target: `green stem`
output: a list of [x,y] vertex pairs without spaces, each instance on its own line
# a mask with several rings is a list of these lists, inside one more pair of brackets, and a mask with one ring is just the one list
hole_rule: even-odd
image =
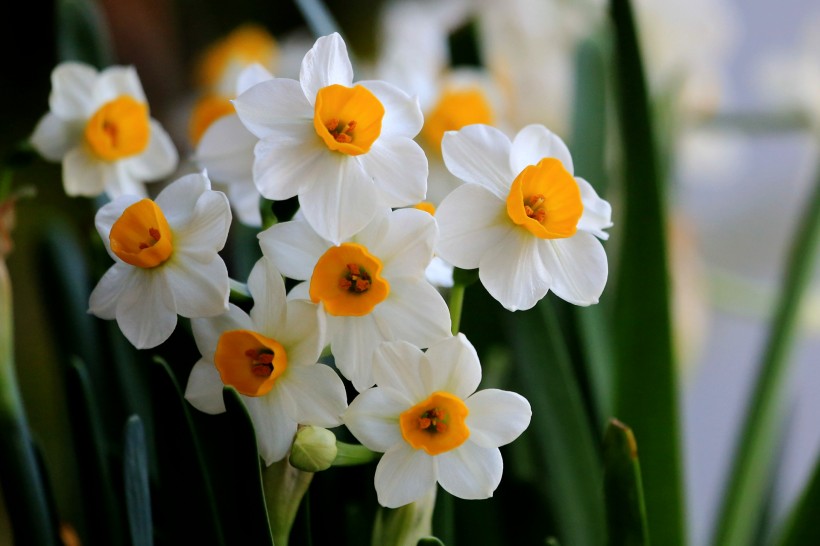
[[36,545],[56,545],[57,534],[53,524],[54,519],[47,499],[46,488],[39,468],[18,386],[14,365],[13,348],[13,324],[11,283],[4,258],[0,256],[0,461],[0,480],[16,543]]
[[264,493],[272,535],[276,546],[287,546],[291,529],[297,514],[299,506],[315,474],[296,470],[286,458],[262,470]]
[[466,285],[456,282],[450,291],[448,307],[449,307],[452,326],[451,329],[453,335],[455,335],[459,332],[464,296]]
[[729,546],[751,544],[753,540],[771,481],[771,474],[776,456],[781,425],[789,356],[797,330],[800,306],[809,283],[820,244],[820,174],[818,174],[815,188],[797,230],[790,252],[783,286],[753,393],[748,403],[745,422],[740,441],[736,446],[732,472],[724,495],[721,516],[712,543]]
[[336,441],[337,454],[331,466],[350,466],[366,464],[371,462],[380,458],[381,454],[372,451],[362,445]]

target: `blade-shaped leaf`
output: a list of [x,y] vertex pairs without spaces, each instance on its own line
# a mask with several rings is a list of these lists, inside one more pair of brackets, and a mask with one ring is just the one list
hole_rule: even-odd
[[56,27],[58,58],[63,61],[71,60],[84,62],[101,69],[113,64],[113,55],[109,37],[99,5],[91,0],[59,0],[56,4]]
[[153,529],[148,471],[148,460],[145,434],[142,422],[138,416],[134,415],[129,418],[125,425],[124,459],[125,498],[132,546],[151,546],[153,542]]
[[610,546],[649,546],[649,539],[637,444],[631,429],[616,420],[611,420],[605,433],[603,446],[604,460],[604,491],[607,508],[607,521],[609,541]]
[[665,197],[659,170],[647,89],[630,0],[611,0],[611,13],[615,35],[616,98],[622,154],[622,212],[616,221],[620,227],[618,269],[615,275],[612,340],[614,344],[616,368],[615,416],[630,425],[642,450],[642,467],[650,533],[658,544],[677,546],[685,544],[682,490],[682,476],[677,383],[671,336],[669,274],[667,262]]

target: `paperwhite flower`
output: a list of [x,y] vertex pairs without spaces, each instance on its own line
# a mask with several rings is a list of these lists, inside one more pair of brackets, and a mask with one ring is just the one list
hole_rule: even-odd
[[49,100],[50,111],[39,121],[31,138],[32,145],[42,156],[51,161],[62,161],[64,189],[68,195],[95,196],[105,192],[113,199],[125,194],[147,196],[143,182],[158,179],[171,174],[177,165],[178,154],[170,138],[157,121],[149,117],[148,105],[134,67],[113,66],[99,72],[91,66],[76,62],[65,62],[55,68],[51,74],[52,88]]
[[100,208],[95,219],[96,227],[109,253],[116,263],[102,277],[90,296],[90,312],[104,319],[115,319],[127,339],[138,348],[152,348],[165,341],[175,329],[178,314],[189,318],[215,316],[228,309],[229,281],[226,267],[218,252],[225,244],[231,219],[230,209],[225,194],[211,190],[208,178],[202,174],[190,174],[168,185],[153,201],[130,195],[122,196]]
[[375,472],[375,485],[380,505],[395,508],[422,498],[437,481],[449,493],[464,499],[490,498],[500,482],[503,464],[498,447],[512,442],[528,427],[532,410],[526,399],[513,392],[491,389],[475,392],[481,378],[481,367],[475,350],[463,334],[433,344],[425,353],[407,342],[385,342],[376,350],[374,372],[377,385],[356,397],[344,415],[344,422],[358,440],[372,451],[384,452]]
[[439,293],[424,277],[425,268],[430,262],[437,229],[434,219],[427,213],[413,209],[388,210],[381,209],[370,224],[352,238],[337,246],[317,235],[299,214],[293,221],[275,225],[259,235],[261,248],[287,278],[305,281],[291,290],[288,298],[305,299],[318,303],[327,317],[329,341],[338,369],[361,391],[373,385],[372,354],[380,342],[388,340],[406,340],[420,347],[426,347],[450,334],[451,323],[447,306]]
[[317,363],[323,346],[325,323],[316,306],[305,301],[286,301],[284,282],[279,272],[268,259],[263,258],[254,266],[248,281],[248,287],[255,301],[249,315],[231,303],[228,313],[212,318],[194,319],[192,323],[194,338],[202,356],[191,372],[184,397],[201,411],[212,414],[223,413],[225,409],[222,395],[223,385],[232,385],[241,394],[254,424],[261,456],[268,465],[285,457],[291,447],[298,425],[339,426],[347,404],[344,386],[338,375],[328,366]]
[[423,151],[412,139],[421,129],[423,119],[417,101],[392,85],[381,81],[365,81],[352,85],[352,70],[344,42],[336,33],[319,39],[303,59],[299,81],[278,78],[255,85],[237,98],[235,104],[238,115],[247,128],[261,140],[255,147],[254,180],[261,194],[268,199],[281,200],[298,195],[301,210],[309,223],[323,237],[337,244],[367,226],[378,208],[407,206],[422,201],[426,193],[427,161]]
[[[260,195],[253,180],[253,150],[259,139],[244,126],[236,113],[232,112],[217,119],[207,128],[198,143],[195,154],[195,159],[200,166],[206,169],[212,180],[225,184],[233,211],[242,223],[251,226],[261,226],[261,217],[259,203]],[[238,95],[258,83],[272,79],[273,75],[260,65],[256,64],[248,67],[240,73],[237,79],[235,94]]]
[[479,269],[479,278],[489,293],[509,310],[529,309],[550,290],[566,301],[579,305],[589,305],[597,302],[607,280],[607,257],[597,237],[608,238],[603,229],[610,227],[611,208],[585,180],[573,176],[573,164],[568,149],[560,138],[540,125],[531,125],[521,130],[512,142],[499,130],[483,125],[473,125],[445,135],[442,147],[445,163],[451,172],[466,182],[445,198],[436,213],[441,235],[436,251],[444,259],[462,269]]

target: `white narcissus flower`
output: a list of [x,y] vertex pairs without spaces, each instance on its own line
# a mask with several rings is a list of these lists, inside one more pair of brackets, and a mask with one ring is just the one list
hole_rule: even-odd
[[376,350],[374,370],[377,386],[358,395],[343,416],[345,424],[359,441],[371,450],[384,453],[376,468],[375,483],[379,503],[386,507],[395,508],[420,499],[438,482],[449,493],[464,499],[490,498],[500,482],[503,466],[499,447],[513,441],[528,427],[532,410],[526,399],[516,393],[495,389],[476,391],[481,378],[481,367],[475,350],[463,334],[434,343],[425,353],[407,342],[385,342]]
[[410,206],[425,198],[428,168],[425,154],[413,139],[422,128],[423,118],[417,101],[393,85],[380,81],[364,81],[352,84],[353,73],[344,42],[336,33],[319,39],[303,59],[299,81],[283,78],[275,78],[251,87],[234,101],[240,120],[261,140],[256,146],[253,173],[256,185],[262,195],[270,200],[282,200],[298,195],[301,210],[313,229],[324,238],[338,244],[363,228],[380,208]]
[[[225,184],[233,211],[243,224],[256,227],[261,226],[260,195],[254,183],[252,170],[254,147],[259,139],[245,127],[231,106],[231,113],[221,116],[210,124],[198,142],[195,154],[195,160],[201,167],[205,168],[212,179]],[[236,96],[258,83],[272,79],[273,75],[259,64],[253,64],[242,71],[237,78]]]
[[177,165],[178,154],[169,136],[155,119],[150,118],[147,101],[134,67],[113,66],[99,72],[91,66],[76,62],[64,62],[55,68],[51,74],[52,88],[49,100],[50,111],[39,121],[31,138],[32,145],[42,156],[51,161],[62,161],[64,190],[70,196],[95,196],[104,192],[113,199],[125,194],[147,196],[143,182],[156,180],[171,174]]
[[202,357],[192,369],[184,397],[201,411],[212,414],[223,413],[225,409],[222,393],[224,385],[234,386],[241,395],[253,421],[261,455],[268,465],[283,459],[291,448],[298,425],[337,426],[341,424],[341,415],[347,407],[346,393],[341,379],[330,367],[317,362],[323,346],[325,323],[315,304],[303,301],[286,301],[284,282],[279,272],[268,259],[263,258],[256,263],[249,277],[248,287],[255,302],[249,315],[231,303],[228,313],[212,318],[194,319],[192,323],[194,337]]
[[258,235],[263,252],[289,278],[304,281],[291,290],[289,298],[310,300],[319,304],[327,318],[329,343],[339,369],[359,392],[373,385],[372,354],[380,342],[391,340],[405,340],[423,348],[450,335],[451,322],[447,305],[435,288],[425,279],[424,272],[431,259],[437,230],[435,221],[428,213],[413,209],[388,210],[381,209],[370,224],[352,238],[337,246],[320,237],[299,214],[293,221],[275,225]]
[[126,338],[137,348],[152,348],[165,341],[175,329],[178,314],[190,318],[214,316],[228,310],[229,280],[226,267],[218,252],[225,244],[231,220],[230,208],[225,194],[210,190],[210,182],[204,174],[190,174],[175,181],[160,192],[155,201],[131,195],[122,196],[100,208],[95,219],[96,227],[109,253],[116,263],[102,277],[90,296],[89,311],[102,319],[115,319]]
[[530,125],[521,130],[512,142],[499,130],[483,125],[473,125],[445,135],[442,147],[445,163],[451,172],[466,182],[445,198],[435,213],[441,236],[435,252],[444,259],[462,269],[478,269],[481,282],[492,296],[509,310],[530,309],[551,290],[562,299],[577,305],[589,305],[597,302],[606,282],[608,270],[606,253],[597,237],[605,239],[609,236],[603,230],[611,226],[611,206],[597,195],[589,183],[573,175],[573,163],[567,147],[559,137],[540,125]]

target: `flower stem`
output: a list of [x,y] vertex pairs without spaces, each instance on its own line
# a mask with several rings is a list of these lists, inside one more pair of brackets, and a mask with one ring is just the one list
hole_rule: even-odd
[[467,284],[455,283],[450,291],[448,307],[449,306],[452,327],[452,334],[454,335],[459,332],[465,289]]
[[287,458],[286,458],[262,470],[264,493],[272,535],[276,546],[287,546],[291,529],[298,511],[299,506],[310,484],[314,474],[301,471],[291,466]]

